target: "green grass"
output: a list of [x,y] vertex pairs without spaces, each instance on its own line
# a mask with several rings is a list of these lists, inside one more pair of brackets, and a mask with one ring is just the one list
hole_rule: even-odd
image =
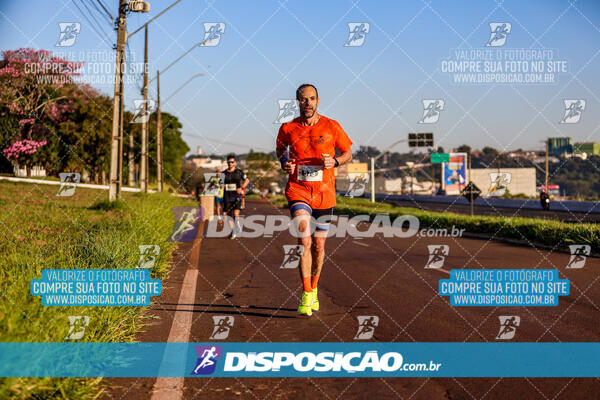
[[[369,199],[338,197],[335,213],[339,215],[350,215],[367,214],[371,216],[378,214],[389,214],[391,218],[403,215],[414,215],[420,220],[420,228],[452,228],[452,226],[470,233],[484,234],[499,238],[514,239],[522,241],[554,247],[558,250],[568,250],[568,244],[590,244],[592,253],[600,253],[600,224],[584,223],[575,224],[543,219],[499,216],[472,216],[447,212],[435,212],[406,207],[397,207],[387,203],[376,202],[372,204]],[[282,196],[274,196],[273,201],[280,206],[287,206],[287,200]]]
[[[160,256],[151,272],[152,278],[164,279],[169,273],[169,261],[177,244],[166,241],[171,232],[173,221],[172,206],[196,205],[191,201],[171,196],[167,193],[140,196],[130,193],[123,193],[122,200],[115,204],[107,203],[107,191],[78,188],[73,197],[56,197],[57,186],[0,182],[0,201],[3,211],[0,217],[1,226],[5,236],[0,251],[2,262],[0,270],[0,342],[63,342],[68,332],[68,315],[86,315],[91,318],[82,342],[123,342],[132,341],[148,319],[142,315],[146,307],[43,307],[39,296],[29,295],[30,280],[41,278],[41,269],[88,269],[135,268],[139,257],[138,244],[158,244],[161,248]],[[0,398],[61,398],[84,399],[95,398],[102,391],[101,378],[2,378],[0,382]]]

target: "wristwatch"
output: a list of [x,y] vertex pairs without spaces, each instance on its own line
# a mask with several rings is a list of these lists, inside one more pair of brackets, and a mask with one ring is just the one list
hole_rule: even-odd
[[339,160],[338,162],[337,158],[334,157],[335,164],[334,167],[338,167],[339,165]]

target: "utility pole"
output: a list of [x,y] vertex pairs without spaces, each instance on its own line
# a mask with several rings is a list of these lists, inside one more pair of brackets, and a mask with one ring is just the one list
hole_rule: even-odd
[[411,167],[411,197],[414,193],[414,164],[412,164]]
[[123,98],[122,83],[124,68],[124,54],[126,38],[126,22],[127,0],[119,0],[119,12],[117,20],[117,39],[115,80],[113,104],[113,117],[112,126],[111,149],[110,179],[109,184],[109,201],[113,201],[117,200],[120,194],[121,187],[121,158],[120,160],[122,146],[121,134]]
[[157,174],[158,188],[158,192],[163,192],[163,174],[162,167],[163,169],[162,154],[162,122],[160,96],[160,86],[159,79],[160,71],[157,70],[157,76],[156,74],[157,84],[157,123],[156,121],[157,127]]
[[[470,186],[472,182],[471,179],[471,151],[470,148],[467,154],[468,168],[468,180]],[[470,215],[472,216],[474,215],[473,198],[473,190],[472,186],[469,193],[470,201]],[[460,188],[460,184],[459,182],[459,186]]]
[[[124,157],[123,149],[124,147],[123,139],[124,123],[124,103],[123,99],[124,87],[124,81],[123,76],[120,82],[120,90],[121,96],[119,115],[119,143],[118,174],[118,181],[119,195],[122,187],[122,180]],[[122,75],[125,73],[123,69]]]
[[144,76],[142,93],[143,97],[142,125],[141,162],[140,187],[143,192],[147,192],[148,188],[148,108],[147,104],[148,100],[148,25],[145,26],[144,63]]
[[382,152],[377,156],[375,157],[370,157],[370,169],[371,187],[371,191],[370,195],[371,199],[371,202],[375,202],[375,161],[382,157],[386,151],[388,151],[395,146],[400,143],[403,143],[409,141],[407,140],[400,140],[395,142],[389,146]]

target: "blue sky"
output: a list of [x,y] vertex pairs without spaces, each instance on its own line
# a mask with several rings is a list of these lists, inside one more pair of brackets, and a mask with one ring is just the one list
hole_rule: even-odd
[[[277,99],[293,98],[295,89],[300,83],[311,82],[319,88],[321,113],[340,122],[356,145],[370,145],[382,148],[405,137],[408,132],[434,132],[437,144],[448,150],[466,142],[476,149],[488,145],[502,150],[543,148],[540,142],[549,136],[571,136],[576,141],[600,141],[600,81],[600,3],[594,0],[566,1],[388,1],[263,1],[259,2],[184,0],[151,24],[149,53],[151,76],[203,39],[205,22],[224,22],[226,28],[218,46],[195,49],[161,77],[161,96],[163,100],[194,74],[205,73],[203,77],[195,79],[163,105],[163,109],[178,116],[183,125],[184,138],[193,150],[199,144],[208,152],[246,152],[249,146],[257,150],[272,150],[279,125],[274,123],[278,113]],[[112,48],[116,35],[107,19],[92,8],[97,0],[29,0],[26,7],[20,2],[0,1],[0,49],[32,47],[80,55],[91,67],[93,54],[108,58],[114,55]],[[568,72],[558,74],[554,84],[454,84],[450,73],[440,71],[442,61],[451,57],[455,49],[505,50],[522,49],[552,49],[555,59],[567,60]],[[55,47],[61,22],[81,22],[81,31],[73,47]],[[585,99],[586,106],[577,124],[558,124],[564,114],[564,99]],[[367,22],[370,28],[361,47],[344,47],[351,22]],[[503,47],[485,48],[490,36],[490,23],[505,22],[512,26]],[[437,123],[421,124],[424,99],[443,99],[445,104]],[[128,13],[128,32],[132,31],[173,2],[154,0],[149,14]],[[143,60],[143,35],[142,31],[129,39],[129,48],[135,63]],[[126,106],[131,110],[134,99],[139,98],[140,75],[129,75],[138,82],[126,84]],[[103,42],[77,6],[89,17],[93,15],[109,36],[110,44]],[[103,0],[112,14],[116,14],[118,0]],[[101,91],[112,95],[112,84],[96,85]],[[151,84],[150,97],[155,98],[157,89]],[[406,145],[399,145],[395,150],[407,151]],[[239,145],[220,144],[218,140]]]

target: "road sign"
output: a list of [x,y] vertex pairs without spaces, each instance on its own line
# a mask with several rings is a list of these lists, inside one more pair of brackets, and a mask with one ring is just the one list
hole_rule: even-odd
[[408,143],[409,147],[433,147],[433,133],[408,133]]
[[474,183],[470,182],[469,182],[462,191],[461,193],[469,202],[474,201],[478,198],[481,193],[481,191]]
[[430,154],[431,158],[431,163],[442,163],[449,162],[449,154],[447,153],[432,153]]

